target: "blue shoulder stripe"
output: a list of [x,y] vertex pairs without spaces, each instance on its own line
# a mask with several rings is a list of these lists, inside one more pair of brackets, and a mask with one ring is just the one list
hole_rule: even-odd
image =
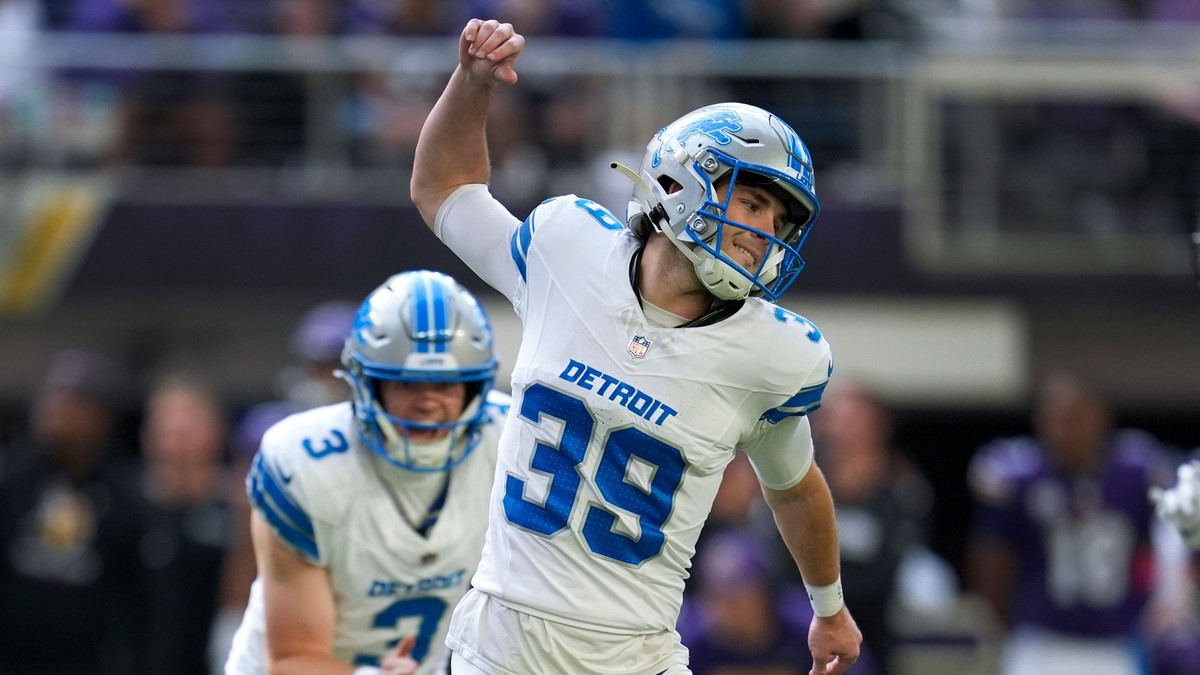
[[315,537],[315,532],[310,516],[286,494],[260,453],[256,457],[247,478],[248,491],[251,499],[278,535],[289,545],[313,562],[319,561],[319,553]]
[[527,219],[514,231],[510,243],[511,255],[517,266],[522,279],[526,281],[526,261],[533,233],[536,228],[534,220],[534,213],[531,213]]
[[821,398],[828,383],[828,380],[819,384],[803,389],[782,405],[763,414],[761,418],[773,424],[791,416],[801,416],[806,415],[818,409],[821,404]]

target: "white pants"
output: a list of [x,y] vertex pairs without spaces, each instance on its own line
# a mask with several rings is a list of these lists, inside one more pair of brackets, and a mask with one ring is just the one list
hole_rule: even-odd
[[452,675],[528,675],[532,673],[583,675],[689,675],[687,649],[681,643],[678,633],[672,630],[648,634],[620,634],[597,631],[545,619],[507,607],[486,594],[473,589],[459,602],[452,617],[447,643],[452,651],[451,668]]
[[1015,632],[1006,646],[1001,671],[1002,675],[1142,675],[1143,671],[1139,663],[1138,656],[1130,640],[1126,638],[1105,639],[1077,637],[1038,629],[1022,628]]
[[[452,652],[451,661],[451,675],[491,675],[486,671],[481,669],[460,656],[456,653]],[[685,666],[677,665],[673,665],[658,675],[691,675],[691,671]]]

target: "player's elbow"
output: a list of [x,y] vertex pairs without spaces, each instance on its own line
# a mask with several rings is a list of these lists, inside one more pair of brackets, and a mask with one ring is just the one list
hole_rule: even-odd
[[427,227],[434,230],[437,212],[445,198],[439,198],[437,192],[429,188],[418,173],[414,171],[410,184],[410,198],[420,214]]

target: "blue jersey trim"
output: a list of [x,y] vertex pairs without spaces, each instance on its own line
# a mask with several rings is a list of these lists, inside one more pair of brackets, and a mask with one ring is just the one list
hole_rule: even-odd
[[514,232],[511,239],[511,255],[523,280],[527,281],[527,274],[526,263],[531,240],[536,227],[534,223],[534,214],[532,213]]
[[803,389],[782,405],[763,414],[762,418],[773,424],[777,423],[788,417],[807,415],[820,407],[822,395],[829,381]]
[[268,522],[284,542],[314,562],[320,559],[312,521],[302,508],[290,499],[279,484],[279,480],[274,476],[259,453],[256,457],[247,479],[249,496]]

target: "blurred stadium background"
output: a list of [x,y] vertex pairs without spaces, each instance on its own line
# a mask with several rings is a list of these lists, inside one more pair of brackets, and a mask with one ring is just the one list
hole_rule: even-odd
[[[813,150],[823,213],[803,253],[810,264],[783,302],[820,325],[834,347],[840,376],[866,380],[898,411],[898,441],[933,479],[938,501],[933,547],[957,565],[967,516],[964,466],[980,441],[1026,430],[1030,391],[1039,374],[1060,367],[1081,371],[1108,389],[1125,424],[1140,426],[1183,449],[1200,445],[1200,301],[1189,242],[1200,196],[1200,13],[1187,2],[870,2],[756,3],[740,24],[619,25],[626,2],[394,2],[395,15],[365,11],[388,3],[349,3],[336,9],[304,0],[253,3],[0,0],[0,440],[24,429],[29,402],[52,355],[66,346],[91,346],[115,354],[144,374],[176,361],[199,366],[215,379],[233,409],[272,397],[291,331],[306,309],[331,298],[357,301],[391,273],[419,266],[447,271],[487,298],[506,364],[512,364],[517,332],[511,310],[427,233],[406,195],[412,147],[423,118],[455,62],[453,37],[470,11],[514,11],[513,23],[530,37],[517,88],[502,92],[490,130],[497,194],[520,212],[549,195],[576,191],[623,213],[628,184],[606,168],[612,158],[636,164],[650,133],[685,111],[716,100],[737,99],[767,107],[791,122]],[[708,9],[736,3],[680,2],[677,7]],[[617,39],[637,27],[649,34]]]

